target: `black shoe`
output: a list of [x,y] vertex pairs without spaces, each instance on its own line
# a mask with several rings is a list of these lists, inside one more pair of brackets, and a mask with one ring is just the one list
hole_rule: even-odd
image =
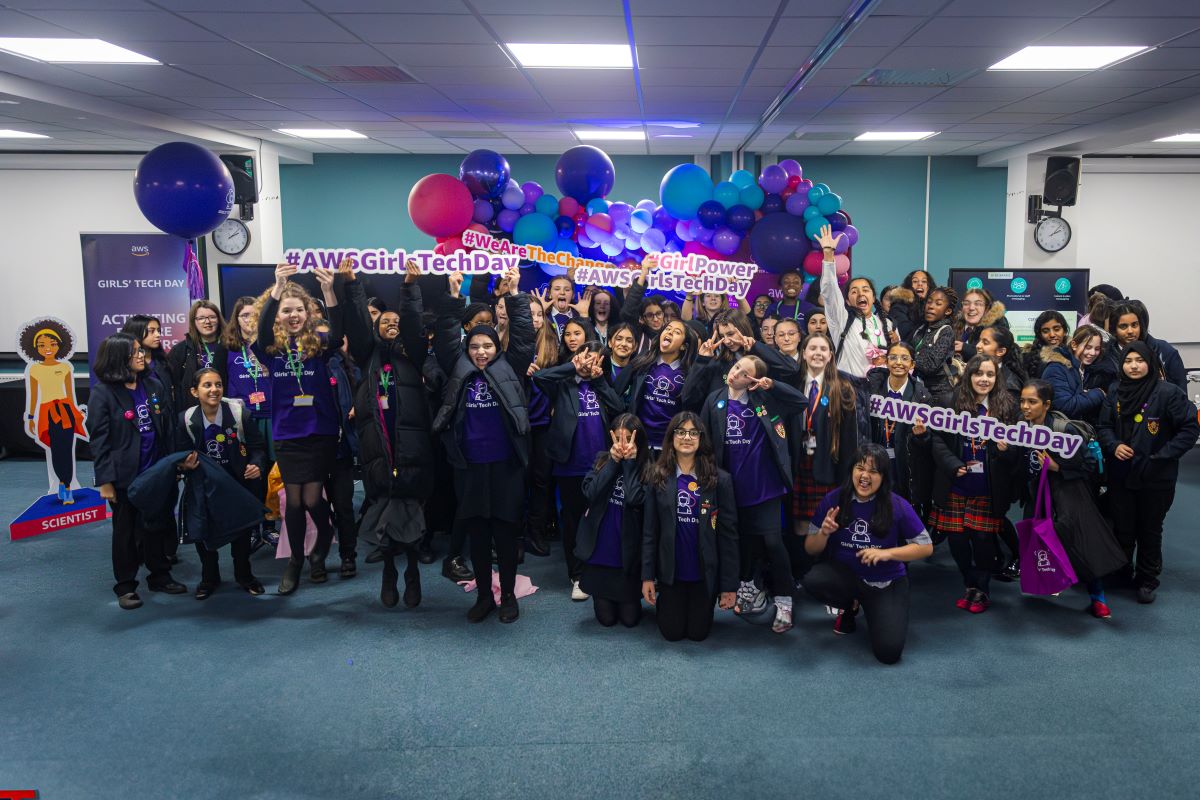
[[303,562],[300,558],[289,558],[278,587],[278,593],[282,595],[289,595],[295,591],[299,583]]
[[1147,584],[1143,584],[1137,590],[1136,599],[1139,604],[1152,604],[1156,599],[1156,587]]
[[834,634],[844,635],[851,634],[856,631],[856,617],[858,613],[858,608],[853,608],[848,610],[842,610],[835,621],[834,630]]
[[422,541],[419,547],[418,554],[418,559],[419,563],[427,565],[434,563],[437,559],[436,554],[429,544]]
[[314,554],[309,556],[310,572],[310,582],[318,584],[325,583],[328,579],[328,575],[324,556],[318,556]]
[[264,594],[266,590],[262,583],[257,578],[251,578],[250,580],[244,583],[239,583],[242,589],[253,596],[258,596]]
[[499,609],[498,618],[501,623],[511,623],[517,620],[519,616],[519,609],[517,600],[514,593],[503,593]]
[[1006,565],[996,578],[1004,582],[1014,582],[1020,580],[1020,562],[1018,558],[1012,558]]
[[140,608],[144,603],[136,592],[131,592],[118,596],[118,603],[120,608],[126,610],[131,610]]
[[492,611],[496,609],[496,603],[490,591],[480,592],[476,602],[468,612],[467,617],[469,622],[475,623],[482,622]]
[[473,580],[475,576],[472,570],[466,566],[461,556],[454,556],[443,559],[442,572],[443,576],[457,583]]
[[197,585],[194,595],[196,600],[204,600],[211,596],[215,590],[216,584],[201,583]]
[[156,592],[161,592],[174,595],[183,594],[187,593],[187,586],[177,582],[173,579],[169,579],[165,582],[153,585],[148,585],[150,590]]
[[420,604],[422,597],[421,585],[419,571],[410,577],[406,571],[405,580],[405,589],[403,597],[404,603],[407,608],[412,608],[416,607]]
[[398,603],[400,598],[397,586],[398,574],[395,565],[394,558],[384,559],[384,564],[380,598],[383,605],[388,608],[394,608]]
[[365,563],[370,564],[380,563],[383,559],[384,556],[382,548],[376,548],[370,552],[365,559]]
[[355,558],[350,557],[341,558],[341,563],[339,571],[339,577],[343,579],[354,578],[357,575]]
[[525,550],[530,554],[540,557],[546,557],[550,555],[550,546],[540,537],[533,535],[525,537]]

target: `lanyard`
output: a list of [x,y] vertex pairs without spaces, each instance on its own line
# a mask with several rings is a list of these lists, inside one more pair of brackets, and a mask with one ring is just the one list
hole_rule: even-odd
[[823,398],[823,385],[818,384],[818,390],[816,399],[809,407],[806,414],[806,431],[811,433],[813,420],[816,412],[816,407],[819,407]]
[[[862,324],[864,337],[875,347],[884,347],[886,341],[886,337],[881,330],[868,327],[868,317],[862,317]],[[869,319],[877,321],[877,316],[873,315]]]
[[201,344],[204,350],[204,360],[201,364],[201,368],[211,368],[214,356],[214,355],[207,343],[202,341]]
[[302,349],[298,344],[295,351],[288,347],[287,354],[286,367],[296,378],[300,394],[304,395],[304,389],[301,379],[303,372],[303,360]]
[[394,380],[390,370],[386,369],[380,369],[379,377],[382,394],[386,396],[389,392],[393,381]]
[[244,345],[241,349],[243,363],[252,381],[256,392],[257,390],[257,381],[261,374],[258,362]]
[[[797,321],[801,316],[799,306],[799,299],[793,304],[793,311],[790,318]],[[775,314],[779,315],[783,307],[783,301],[782,299],[775,304]]]

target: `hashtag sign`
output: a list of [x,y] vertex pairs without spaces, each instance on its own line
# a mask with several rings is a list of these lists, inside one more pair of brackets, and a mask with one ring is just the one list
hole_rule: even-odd
[[874,414],[878,413],[882,405],[882,401],[880,396],[872,394],[870,404],[871,413]]
[[292,251],[287,253],[285,257],[288,264],[295,266],[299,265],[301,260],[301,256],[299,252]]

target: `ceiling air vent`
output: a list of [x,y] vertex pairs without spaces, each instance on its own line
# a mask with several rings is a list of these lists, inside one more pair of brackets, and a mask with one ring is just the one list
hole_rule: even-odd
[[977,69],[960,70],[938,69],[897,70],[892,69],[875,69],[867,73],[854,85],[859,86],[884,87],[948,87],[953,86],[978,71]]
[[299,68],[315,79],[327,83],[354,84],[371,83],[415,83],[417,79],[395,66],[322,66],[300,65]]

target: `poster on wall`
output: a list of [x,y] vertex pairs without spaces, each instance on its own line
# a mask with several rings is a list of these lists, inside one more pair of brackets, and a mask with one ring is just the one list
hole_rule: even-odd
[[85,306],[89,347],[89,368],[102,339],[120,330],[131,315],[140,314],[152,315],[160,320],[162,347],[167,349],[186,336],[190,302],[186,276],[181,266],[184,262],[186,242],[175,236],[154,233],[134,234],[81,233]]
[[1035,337],[1034,324],[1038,315],[1049,309],[1062,313],[1073,331],[1080,317],[1086,314],[1090,281],[1090,269],[1024,269],[1000,271],[983,268],[951,268],[949,272],[949,285],[962,297],[968,289],[983,288],[996,300],[1006,305],[1006,315],[1017,344],[1022,345],[1033,341]]

